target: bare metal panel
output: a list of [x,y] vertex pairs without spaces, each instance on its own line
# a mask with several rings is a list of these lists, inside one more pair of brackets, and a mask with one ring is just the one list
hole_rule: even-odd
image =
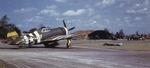
[[55,36],[61,35],[65,35],[66,33],[65,29],[63,27],[60,27],[52,29],[48,32],[46,32],[42,34],[42,40],[44,40],[50,37]]

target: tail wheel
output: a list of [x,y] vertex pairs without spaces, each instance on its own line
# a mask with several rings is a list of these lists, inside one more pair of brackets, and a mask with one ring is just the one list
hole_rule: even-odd
[[67,48],[70,48],[71,46],[71,39],[67,39],[67,45],[66,43]]

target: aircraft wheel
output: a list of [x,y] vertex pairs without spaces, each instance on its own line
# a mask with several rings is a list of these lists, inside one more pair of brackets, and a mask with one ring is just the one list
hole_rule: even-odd
[[67,48],[70,48],[71,46],[71,39],[67,39],[67,45],[66,43]]
[[53,48],[59,45],[59,43],[57,42],[46,42],[48,43],[44,43],[44,46],[47,48]]

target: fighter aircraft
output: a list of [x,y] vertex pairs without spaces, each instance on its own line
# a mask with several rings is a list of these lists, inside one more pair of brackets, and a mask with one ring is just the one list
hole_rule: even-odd
[[[68,29],[64,20],[63,19],[63,23],[64,27],[60,27],[51,29],[52,28],[46,28],[46,27],[35,30],[29,33],[27,33],[15,39],[8,40],[12,42],[8,43],[11,45],[17,45],[19,48],[30,47],[33,45],[40,44],[44,44],[45,47],[56,47],[58,45],[58,41],[61,40],[65,40],[63,39],[67,40],[66,43],[66,47],[69,48],[70,48],[71,44],[71,40],[72,36],[69,32],[70,31],[76,28],[74,27],[73,27],[69,29]],[[12,37],[10,38],[14,37],[15,33],[14,35],[14,32],[10,32],[12,33],[8,33],[7,36]]]

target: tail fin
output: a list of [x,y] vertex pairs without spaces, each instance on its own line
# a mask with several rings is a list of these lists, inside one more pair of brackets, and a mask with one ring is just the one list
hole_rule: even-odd
[[18,37],[19,37],[18,33],[16,31],[12,31],[7,33],[7,38],[13,39],[14,40]]

